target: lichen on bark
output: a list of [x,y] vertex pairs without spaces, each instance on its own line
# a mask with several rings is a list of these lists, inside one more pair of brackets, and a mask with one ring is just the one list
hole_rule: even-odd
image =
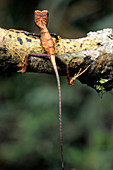
[[[99,92],[104,90],[107,91],[111,90],[113,86],[113,33],[113,29],[106,29],[95,32],[88,33],[86,37],[77,39],[62,39],[57,40],[53,38],[55,45],[55,50],[56,60],[60,76],[61,75],[66,76],[66,66],[57,59],[57,57],[61,59],[65,64],[69,65],[70,72],[70,76],[72,76],[79,71],[81,67],[83,71],[89,64],[90,66],[87,71],[78,78],[81,82],[86,84],[92,87]],[[19,56],[13,50],[17,51],[21,56],[25,63],[25,55],[31,53],[39,53],[41,54],[45,52],[41,44],[39,37],[32,35],[27,35],[21,31],[15,30],[7,30],[0,27],[0,71],[1,75],[13,73],[17,72],[22,67],[22,63]],[[28,63],[27,72],[36,72],[53,74],[54,72],[51,62],[45,58],[38,58],[31,56]]]

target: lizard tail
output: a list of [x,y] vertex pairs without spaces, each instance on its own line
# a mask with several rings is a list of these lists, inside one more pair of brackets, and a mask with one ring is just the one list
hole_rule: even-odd
[[58,88],[59,100],[59,124],[60,136],[60,140],[61,154],[62,168],[62,170],[64,170],[64,166],[63,151],[63,140],[62,125],[62,116],[61,101],[61,87],[60,80],[57,67],[56,65],[55,56],[52,55],[50,58],[55,72],[57,81]]

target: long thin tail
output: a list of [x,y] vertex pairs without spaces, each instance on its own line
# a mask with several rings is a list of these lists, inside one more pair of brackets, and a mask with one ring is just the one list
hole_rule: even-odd
[[62,166],[62,170],[64,170],[64,166],[63,153],[63,140],[62,127],[62,115],[61,102],[61,88],[59,74],[58,75],[58,70],[55,70],[57,81],[58,86],[59,100],[59,124],[60,136],[60,140],[61,154]]
[[62,168],[62,170],[64,170],[64,166],[63,151],[63,140],[62,125],[62,116],[61,101],[61,89],[60,80],[57,68],[55,60],[55,57],[52,58],[51,56],[51,61],[53,65],[56,76],[58,88],[59,100],[59,124],[60,136],[60,140],[61,154]]

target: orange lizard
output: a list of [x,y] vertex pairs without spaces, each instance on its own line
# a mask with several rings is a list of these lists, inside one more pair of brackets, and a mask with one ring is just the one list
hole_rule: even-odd
[[47,10],[43,10],[42,12],[38,10],[36,10],[35,13],[35,21],[36,25],[40,28],[41,37],[41,41],[42,45],[47,53],[50,59],[54,69],[56,75],[58,87],[59,97],[59,113],[60,129],[60,136],[61,152],[62,166],[62,170],[64,170],[63,152],[63,148],[62,135],[62,123],[61,102],[61,88],[59,76],[56,63],[55,58],[55,54],[54,43],[52,38],[46,26],[47,26],[48,20],[48,12]]
[[[41,40],[42,45],[45,50],[47,54],[39,54],[31,53],[26,55],[26,59],[25,64],[24,66],[22,58],[19,53],[14,50],[13,51],[17,53],[22,61],[23,67],[22,65],[22,70],[17,71],[20,72],[26,72],[27,67],[28,59],[30,56],[39,57],[44,57],[42,58],[49,57],[49,59],[50,59],[54,69],[56,76],[58,86],[59,100],[59,115],[60,133],[60,140],[61,154],[62,166],[62,170],[64,170],[63,150],[63,145],[62,128],[62,120],[61,103],[61,89],[60,80],[56,63],[55,58],[55,52],[54,43],[52,37],[49,32],[46,26],[47,26],[48,20],[48,11],[46,10],[41,11],[37,10],[35,12],[35,23],[40,29],[40,34],[36,34],[36,36],[39,36]],[[67,64],[65,64],[62,60],[58,58],[62,63],[66,65],[67,71],[67,81],[69,85],[75,85],[73,84],[72,84],[75,80],[78,77],[86,71],[90,66],[90,65],[84,70],[81,73],[81,68],[78,73],[74,75],[74,77],[70,80],[69,72],[69,68]],[[24,33],[28,35],[32,33],[30,33],[25,31],[21,31]],[[51,34],[57,39],[58,41],[58,38],[56,34]],[[35,33],[32,34],[35,35]]]
[[[62,128],[62,120],[61,103],[61,89],[60,80],[59,76],[55,59],[55,54],[54,43],[52,38],[53,35],[58,41],[58,36],[56,34],[52,34],[52,36],[50,34],[46,26],[47,26],[48,20],[48,11],[46,10],[41,11],[37,10],[35,12],[35,23],[40,29],[40,34],[37,34],[37,36],[39,36],[41,40],[42,45],[45,50],[47,54],[40,54],[30,53],[26,55],[26,57],[25,66],[22,59],[22,58],[19,53],[14,50],[13,51],[18,54],[18,55],[20,58],[22,62],[22,70],[17,71],[19,72],[23,72],[22,73],[26,72],[27,67],[28,59],[30,56],[39,57],[44,57],[42,58],[49,57],[49,59],[50,59],[54,69],[56,75],[58,87],[59,97],[59,116],[60,132],[60,138],[61,154],[62,166],[62,170],[64,170],[64,166],[63,153],[63,145]],[[24,33],[28,35],[30,34],[27,32],[21,31]],[[12,29],[11,31],[17,31]],[[32,34],[35,35],[35,33]],[[21,32],[20,30],[19,32]],[[63,62],[62,60],[61,62]]]

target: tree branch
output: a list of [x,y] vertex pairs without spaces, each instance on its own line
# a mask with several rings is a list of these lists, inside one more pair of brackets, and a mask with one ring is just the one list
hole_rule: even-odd
[[[113,29],[105,29],[100,31],[87,33],[87,37],[78,39],[61,39],[57,41],[53,37],[55,44],[55,55],[69,65],[70,71],[70,75],[72,76],[79,71],[80,68],[82,68],[82,72],[89,64],[91,65],[86,72],[79,77],[78,78],[81,82],[86,84],[92,87],[99,92],[104,90],[108,91],[112,89],[113,85]],[[18,32],[17,30],[13,31],[0,28],[0,71],[1,75],[7,74],[11,74],[21,69],[22,63],[19,56],[13,50],[17,51],[25,62],[25,54],[32,53],[44,53],[44,50],[41,44],[40,40],[37,36],[31,35],[28,36],[24,33]],[[47,59],[38,58],[34,57],[30,57],[28,66],[26,71],[32,72],[36,72],[53,74],[54,72],[51,62]],[[66,75],[66,66],[59,62],[56,57],[59,73],[61,75]]]

